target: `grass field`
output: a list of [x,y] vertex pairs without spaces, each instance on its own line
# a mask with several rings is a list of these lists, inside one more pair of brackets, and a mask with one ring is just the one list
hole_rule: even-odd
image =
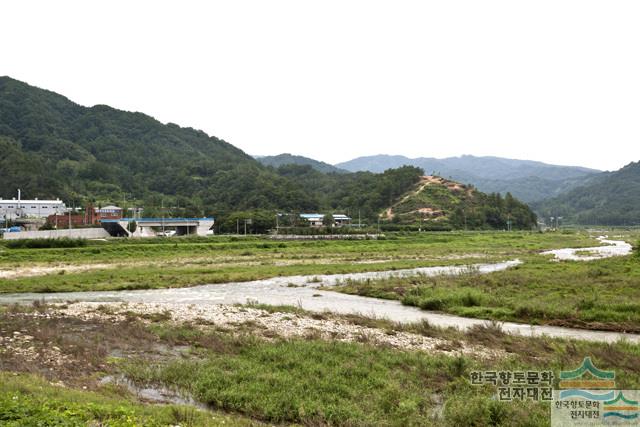
[[26,373],[13,373],[0,371],[0,424],[7,427],[20,426],[76,426],[99,425],[117,427],[149,426],[154,427],[175,425],[192,426],[246,426],[257,425],[256,421],[241,416],[210,412],[183,405],[149,405],[136,400],[133,396],[127,396],[122,390],[103,388],[98,391],[85,391],[52,384],[40,376]]
[[473,273],[456,276],[429,277],[421,276],[348,282],[334,290],[359,295],[401,300],[403,304],[412,305],[428,310],[439,311],[469,317],[537,324],[543,324],[640,333],[640,258],[636,255],[583,262],[551,262],[548,256],[529,255],[521,257],[524,263],[508,270],[485,275]]
[[[290,241],[278,242],[263,238],[250,237],[246,238],[228,237],[131,240],[114,240],[103,242],[89,242],[85,247],[41,249],[12,249],[0,246],[0,292],[45,292],[134,289],[187,286],[201,284],[252,280],[276,276],[325,274],[405,268],[498,261],[535,254],[543,250],[562,247],[586,247],[595,243],[586,233],[495,233],[459,232],[455,233],[430,233],[387,236],[385,240],[345,241]],[[17,270],[18,274],[11,277],[3,277],[3,271]],[[39,275],[36,270],[44,270],[49,274]]]
[[[181,425],[185,426],[271,424],[287,425],[392,426],[420,425],[463,426],[543,426],[549,423],[548,403],[530,402],[501,402],[494,400],[494,387],[471,385],[469,375],[472,370],[549,370],[574,369],[588,354],[601,369],[615,369],[620,388],[640,388],[640,346],[625,343],[599,344],[543,338],[525,338],[506,335],[495,324],[475,328],[466,333],[433,328],[426,324],[400,326],[381,320],[353,317],[340,319],[384,330],[389,335],[407,331],[444,340],[440,351],[428,352],[403,350],[383,345],[364,336],[357,342],[344,342],[319,338],[314,332],[302,337],[287,338],[268,333],[259,324],[243,324],[231,329],[206,322],[173,323],[164,316],[144,316],[130,309],[118,320],[110,309],[99,310],[105,317],[78,318],[56,315],[47,307],[13,307],[0,314],[4,336],[11,336],[17,331],[33,338],[22,347],[14,343],[14,349],[30,347],[32,352],[45,355],[28,362],[14,352],[0,352],[0,418],[7,426],[27,419],[41,421],[40,425],[83,425],[100,422],[106,425]],[[128,389],[98,381],[106,375],[124,375],[138,385],[173,389],[208,406],[208,411],[183,406],[143,404]],[[459,355],[453,350],[468,345],[483,346],[490,356]],[[269,311],[283,311],[301,321],[309,314],[292,307],[279,307]],[[59,351],[55,361],[49,352],[53,347]]]
[[[201,318],[194,307],[178,308],[189,318],[176,321],[177,305],[151,313],[132,306],[104,305],[83,313],[64,312],[80,305],[50,307],[37,302],[32,306],[0,306],[0,425],[80,426],[85,425],[132,426],[302,425],[367,426],[548,426],[550,404],[531,401],[501,402],[495,398],[495,387],[471,385],[470,372],[477,370],[573,370],[589,355],[598,368],[615,370],[618,389],[640,389],[640,346],[623,341],[611,344],[507,335],[495,322],[463,332],[421,324],[399,324],[364,316],[306,312],[296,306],[233,306],[226,323]],[[0,292],[14,292],[154,288],[257,279],[281,275],[335,273],[522,259],[522,266],[484,276],[471,273],[455,277],[411,277],[345,283],[339,291],[395,299],[421,308],[483,318],[632,331],[640,331],[640,262],[637,255],[589,262],[554,262],[538,253],[553,248],[595,246],[596,242],[586,231],[557,233],[437,233],[390,235],[384,240],[299,242],[276,242],[261,237],[90,242],[80,247],[28,249],[0,246],[0,278]],[[140,387],[166,391],[165,404],[136,395]],[[200,406],[186,405],[174,397],[194,399]],[[639,236],[625,232],[622,238],[635,242]],[[126,379],[128,386],[104,378]]]

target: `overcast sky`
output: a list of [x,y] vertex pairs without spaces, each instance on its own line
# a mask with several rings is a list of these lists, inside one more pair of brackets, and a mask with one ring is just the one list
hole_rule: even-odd
[[3,1],[0,18],[0,73],[62,94],[83,105],[106,104],[121,109],[144,112],[160,120],[198,128],[228,141],[251,154],[296,153],[333,163],[359,156],[383,153],[422,156],[493,155],[612,170],[640,158],[640,2],[635,1],[454,1],[225,1],[38,1]]

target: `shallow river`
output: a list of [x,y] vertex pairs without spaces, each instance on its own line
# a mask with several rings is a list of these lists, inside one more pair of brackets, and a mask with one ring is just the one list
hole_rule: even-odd
[[[431,267],[389,271],[327,275],[278,277],[256,281],[206,285],[185,288],[120,291],[0,294],[0,304],[25,303],[43,299],[47,302],[82,301],[113,301],[159,303],[165,302],[202,305],[211,304],[231,304],[253,302],[275,305],[295,305],[311,311],[329,311],[344,314],[356,313],[403,323],[418,322],[424,320],[435,326],[447,327],[451,326],[464,330],[476,325],[486,324],[485,320],[468,318],[425,311],[415,307],[405,306],[396,301],[350,295],[317,289],[321,286],[331,286],[347,280],[361,280],[420,274],[432,276],[461,274],[467,272],[475,272],[483,274],[504,270],[520,264],[519,259],[492,264],[480,264],[468,266]],[[624,338],[633,342],[640,342],[640,335],[575,329],[571,328],[531,325],[506,322],[501,324],[505,332],[524,335],[560,337],[607,342],[611,342]],[[623,247],[629,254],[631,247],[627,248],[619,242],[612,242],[612,246],[588,248],[589,252],[606,254],[598,257],[620,255]],[[612,252],[611,247],[619,248]],[[602,239],[604,244],[610,242]]]
[[632,245],[624,241],[608,240],[605,235],[597,238],[604,246],[585,248],[569,248],[546,251],[541,254],[545,255],[550,254],[555,256],[555,260],[589,261],[616,256],[623,256],[629,254],[632,250]]

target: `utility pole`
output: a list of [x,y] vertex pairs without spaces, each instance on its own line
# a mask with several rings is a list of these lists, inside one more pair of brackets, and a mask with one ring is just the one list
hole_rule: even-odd
[[246,237],[247,231],[247,219],[244,219],[244,234]]
[[276,213],[276,235],[278,235],[279,227],[279,215],[281,214]]
[[239,218],[237,218],[237,227],[236,234],[239,235]]
[[358,210],[358,229],[362,228],[361,227],[361,212],[359,208]]
[[378,214],[377,227],[377,231],[379,235],[380,233],[380,217]]
[[164,206],[163,199],[161,199],[161,214],[162,232],[164,238],[166,236],[165,232],[164,217]]

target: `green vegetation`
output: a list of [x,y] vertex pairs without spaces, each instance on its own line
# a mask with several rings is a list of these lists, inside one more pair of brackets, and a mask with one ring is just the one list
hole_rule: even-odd
[[405,165],[409,165],[421,168],[428,173],[452,179],[466,184],[470,183],[484,192],[505,194],[509,192],[519,199],[529,203],[551,198],[584,183],[584,181],[598,174],[597,170],[579,167],[552,165],[534,161],[520,160],[486,156],[482,157],[466,155],[441,159],[431,158],[409,158],[402,156],[376,155],[357,158],[335,166],[351,171],[361,171],[380,172],[388,168],[393,168]]
[[301,156],[289,154],[290,153],[285,153],[277,155],[256,157],[257,159],[262,165],[269,166],[276,168],[287,165],[310,165],[313,169],[323,173],[348,173],[346,170],[340,169],[327,163]]
[[20,426],[73,426],[102,425],[114,427],[159,426],[181,425],[188,426],[218,426],[222,424],[232,426],[247,426],[255,424],[247,420],[237,416],[205,412],[190,406],[168,405],[147,405],[137,401],[131,396],[122,397],[122,392],[116,389],[111,390],[105,388],[99,392],[91,392],[69,389],[60,385],[53,385],[39,377],[27,374],[14,374],[0,371],[0,424],[7,427]]
[[[377,223],[379,213],[399,199],[419,181],[424,170],[411,166],[403,166],[376,174],[369,172],[337,173],[328,165],[322,168],[294,158],[279,167],[264,166],[229,143],[196,130],[171,124],[163,124],[144,114],[120,111],[104,105],[85,108],[57,94],[36,88],[7,77],[0,77],[0,183],[0,197],[11,198],[20,186],[25,196],[45,198],[60,197],[69,205],[84,206],[90,202],[97,205],[126,200],[144,207],[145,215],[201,216],[212,215],[219,219],[218,232],[235,232],[238,219],[257,219],[250,231],[262,232],[275,227],[275,212],[319,211],[348,213],[368,224]],[[472,220],[473,212],[487,209],[487,201],[479,194],[469,206],[468,228],[504,228],[504,216],[510,214],[527,219],[514,221],[514,227],[529,229],[535,221],[526,207],[514,204],[518,209],[500,211],[501,219],[491,222],[490,213],[478,212],[478,225]],[[462,228],[458,222],[452,221],[447,227]]]
[[585,182],[580,186],[556,197],[537,204],[536,208],[545,218],[563,216],[566,222],[573,222],[579,224],[606,224],[616,226],[640,225],[640,195],[637,190],[640,183],[640,162],[632,162],[618,171],[603,173],[593,177]]
[[28,249],[61,248],[83,247],[87,245],[87,241],[84,239],[61,238],[57,239],[52,238],[50,239],[31,239],[9,240],[4,243],[5,246],[10,249]]
[[[0,179],[4,183],[0,196],[11,197],[19,186],[28,197],[48,197],[57,196],[77,205],[89,200],[106,201],[122,200],[124,192],[143,202],[148,213],[160,207],[162,195],[174,196],[164,201],[169,206],[180,206],[183,213],[202,215],[204,205],[218,213],[233,204],[240,208],[258,205],[260,201],[284,207],[312,203],[300,189],[270,173],[241,151],[226,142],[197,131],[172,124],[164,125],[144,114],[119,111],[106,106],[82,107],[57,94],[32,87],[4,76],[0,81]],[[238,192],[243,192],[245,198],[237,200]]]
[[423,172],[420,168],[406,166],[395,169],[388,169],[379,174],[372,174],[368,172],[362,172],[350,174],[325,174],[317,171],[308,165],[282,165],[275,171],[282,177],[297,183],[316,199],[324,212],[336,211],[349,214],[354,217],[360,213],[362,219],[370,224],[374,224],[380,212],[412,188],[414,184],[418,182]]
[[[452,425],[488,425],[496,409],[500,415],[494,425],[544,425],[548,412],[547,405],[531,403],[496,403],[491,397],[493,389],[479,389],[469,384],[468,373],[475,369],[551,369],[556,371],[577,364],[584,354],[592,354],[600,365],[618,368],[620,384],[632,388],[640,384],[640,373],[636,364],[640,359],[640,346],[622,343],[608,345],[540,338],[530,339],[505,335],[496,327],[478,327],[466,334],[440,330],[423,326],[421,331],[426,334],[458,339],[458,343],[474,343],[498,350],[507,349],[514,354],[503,359],[484,360],[467,357],[380,348],[371,343],[349,343],[319,340],[315,338],[279,340],[268,342],[247,337],[231,340],[221,333],[205,334],[183,330],[184,343],[197,340],[208,343],[199,354],[199,360],[173,360],[166,363],[151,363],[143,359],[123,364],[122,369],[132,379],[141,384],[153,384],[175,387],[190,393],[198,400],[221,410],[236,412],[269,422],[325,423],[336,425],[424,425],[429,423]],[[444,419],[435,422],[438,409],[444,409]],[[527,421],[524,413],[529,413],[533,419]]]
[[640,333],[640,273],[637,256],[619,257],[587,262],[550,262],[547,257],[535,255],[525,258],[524,264],[508,270],[484,275],[472,273],[456,276],[399,278],[350,282],[335,290],[354,294],[401,300],[404,304],[417,306],[426,310],[441,311],[462,316],[518,322],[631,332]]
[[144,207],[147,217],[159,214],[162,206],[167,207],[163,212],[168,215],[189,216],[214,215],[221,218],[237,211],[266,210],[273,220],[275,211],[355,210],[361,208],[363,218],[373,218],[389,201],[406,191],[422,172],[417,168],[408,167],[382,174],[321,174],[306,166],[292,174],[287,168],[277,172],[265,166],[230,144],[200,131],[171,124],[163,124],[144,114],[121,111],[101,104],[87,109],[57,94],[5,77],[0,77],[0,183],[0,197],[11,198],[20,187],[26,197],[60,197],[70,205],[83,206],[88,202],[98,204],[128,200]]
[[477,191],[474,187],[464,185],[438,177],[429,176],[421,179],[412,190],[403,197],[386,212],[387,217],[395,223],[420,223],[420,227],[448,227],[456,229],[522,229],[529,230],[537,226],[536,215],[530,210],[528,206],[518,201],[508,192],[504,198],[498,193],[486,194]]
[[[382,425],[391,426],[420,425],[453,426],[548,426],[549,404],[532,402],[499,402],[494,397],[495,389],[489,386],[473,386],[468,376],[472,370],[551,370],[574,369],[588,355],[600,369],[614,369],[619,388],[632,389],[640,387],[640,346],[623,342],[603,344],[545,338],[528,338],[504,334],[497,325],[478,326],[465,333],[421,325],[396,325],[385,321],[351,316],[342,320],[386,330],[388,334],[409,331],[441,340],[441,344],[431,352],[409,351],[384,347],[362,335],[359,342],[344,342],[321,339],[313,333],[301,338],[285,338],[271,334],[263,336],[261,327],[254,324],[238,325],[236,330],[226,330],[212,323],[172,323],[163,316],[138,315],[133,308],[124,320],[92,319],[79,320],[69,316],[37,316],[48,312],[48,307],[12,308],[10,313],[0,313],[5,335],[20,330],[34,337],[28,345],[37,350],[55,345],[66,357],[56,370],[48,370],[46,357],[27,363],[9,353],[0,353],[0,362],[6,371],[0,373],[0,418],[5,424],[84,425],[93,422],[117,426],[152,425],[248,425],[252,423],[271,422],[280,424],[354,426]],[[176,405],[151,405],[138,402],[129,391],[118,386],[100,384],[99,379],[108,374],[114,376],[124,375],[139,386],[174,389],[210,406],[212,413]],[[450,350],[479,345],[488,356],[457,355]],[[289,307],[276,307],[271,310],[284,312],[303,317],[305,312]],[[22,373],[34,369],[42,370],[46,380]],[[97,309],[106,316],[113,314],[108,306]],[[87,327],[92,330],[91,341],[86,339]],[[66,387],[54,386],[64,380]],[[83,386],[93,391],[80,391]]]
[[[424,425],[428,423],[431,406],[425,392],[439,382],[454,379],[456,374],[454,369],[455,359],[444,357],[430,357],[414,352],[400,352],[353,344],[315,340],[299,340],[281,341],[274,344],[248,340],[233,354],[208,353],[203,361],[176,361],[163,365],[133,364],[125,368],[126,374],[137,382],[167,384],[191,391],[197,399],[221,410],[241,413],[270,422],[292,422],[308,424],[328,422],[337,425]],[[445,378],[437,378],[444,372]]]
[[0,292],[46,292],[153,288],[185,286],[208,283],[252,280],[274,276],[328,274],[440,265],[455,265],[511,259],[559,247],[593,246],[594,241],[585,234],[536,233],[526,232],[500,233],[457,232],[453,233],[393,234],[382,240],[292,241],[275,241],[264,238],[246,237],[185,238],[134,240],[113,240],[102,242],[88,241],[86,247],[39,249],[0,249],[0,270],[25,268],[29,270],[54,266],[56,270],[44,276],[19,275],[12,278],[0,278]]

